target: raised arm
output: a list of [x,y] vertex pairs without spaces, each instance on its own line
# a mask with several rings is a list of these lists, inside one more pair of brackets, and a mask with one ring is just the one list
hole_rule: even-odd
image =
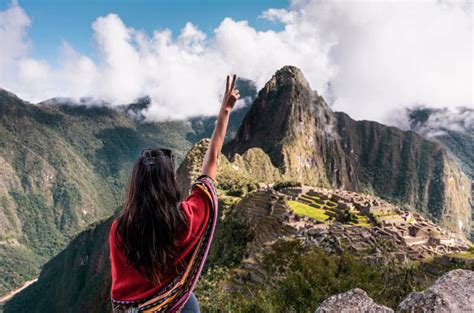
[[228,74],[226,81],[226,88],[217,120],[211,139],[210,144],[204,158],[201,171],[203,175],[207,175],[215,180],[217,175],[217,165],[218,157],[221,151],[226,133],[230,113],[239,97],[239,91],[235,89],[236,75],[233,75],[231,82]]

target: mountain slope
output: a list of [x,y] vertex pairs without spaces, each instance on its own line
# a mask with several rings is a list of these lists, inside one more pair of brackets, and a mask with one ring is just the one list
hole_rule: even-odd
[[[446,147],[460,165],[462,169],[469,177],[471,181],[471,198],[474,198],[474,109],[466,108],[458,108],[454,110],[420,107],[407,110],[408,125],[410,129],[431,140],[439,143]],[[474,239],[474,223],[471,223],[471,240]],[[474,220],[474,201],[471,205],[472,211],[472,220]]]
[[366,186],[377,194],[406,204],[425,214],[434,220],[443,224],[454,231],[468,235],[470,230],[471,192],[470,180],[461,170],[445,149],[440,144],[427,140],[413,132],[405,132],[393,127],[388,127],[375,122],[351,120],[345,113],[337,113],[338,119],[338,130],[346,153],[351,153],[356,161],[359,180]]
[[111,283],[109,253],[108,241],[106,239],[112,221],[112,217],[104,221],[92,225],[82,232],[60,253],[45,264],[37,282],[27,288],[6,304],[5,311],[10,312],[109,312],[111,308],[109,292],[109,287]]
[[285,178],[306,182],[317,182],[325,185],[351,188],[357,185],[350,163],[345,155],[334,131],[335,117],[323,98],[313,91],[299,69],[287,66],[277,72],[259,93],[254,103],[243,121],[235,138],[224,147],[224,152],[229,158],[233,159],[235,153],[242,154],[250,148],[258,147],[268,154],[274,165],[280,169]]

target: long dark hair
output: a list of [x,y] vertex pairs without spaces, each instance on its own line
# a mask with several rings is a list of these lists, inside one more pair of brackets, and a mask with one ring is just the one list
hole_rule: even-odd
[[[143,151],[135,163],[131,174],[125,204],[117,220],[117,229],[115,240],[116,244],[122,249],[128,264],[132,266],[155,284],[160,283],[161,275],[173,265],[177,252],[177,242],[178,236],[183,226],[187,227],[188,223],[185,214],[178,208],[181,196],[175,177],[174,166],[174,158],[170,149],[148,149]],[[117,235],[120,235],[120,242]]]

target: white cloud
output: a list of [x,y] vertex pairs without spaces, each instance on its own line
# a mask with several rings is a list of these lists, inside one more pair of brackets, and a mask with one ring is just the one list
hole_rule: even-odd
[[259,17],[263,19],[264,19],[275,22],[281,22],[285,24],[293,23],[297,17],[297,13],[294,11],[289,11],[285,9],[280,9],[270,8],[262,13]]
[[117,104],[128,103],[141,96],[150,95],[153,104],[146,114],[149,119],[181,118],[199,114],[214,114],[219,106],[219,95],[224,86],[223,77],[228,72],[253,80],[260,89],[277,69],[288,64],[300,67],[314,89],[331,100],[335,109],[345,111],[357,119],[372,119],[384,122],[392,121],[389,114],[398,108],[420,104],[437,107],[473,106],[473,44],[472,3],[453,1],[370,2],[366,1],[321,1],[293,0],[289,9],[270,9],[262,13],[260,17],[285,26],[281,31],[257,31],[246,22],[224,18],[212,35],[207,36],[190,22],[185,25],[178,36],[173,36],[169,30],[155,31],[151,36],[124,24],[118,15],[112,14],[97,18],[91,25],[100,59],[96,62],[77,52],[67,43],[62,44],[59,66],[53,66],[28,54],[29,42],[26,33],[31,21],[21,7],[14,3],[6,11],[0,12],[0,40],[2,44],[0,59],[0,85],[31,101],[38,101],[57,96],[81,97],[92,96]]
[[20,8],[16,2],[13,2],[11,6],[4,11],[0,11],[0,40],[1,44],[0,65],[0,81],[5,81],[10,74],[11,76],[11,65],[17,62],[18,58],[25,56],[29,47],[26,30],[30,26],[31,22],[29,18],[24,11]]
[[360,119],[373,119],[390,123],[390,117],[386,115],[399,107],[420,104],[437,107],[473,106],[473,41],[472,3],[462,2],[449,3],[437,1],[393,1],[389,2],[373,1],[363,3],[356,1],[337,1],[330,4],[317,1],[305,2],[300,6],[300,1],[294,1],[294,8],[304,10],[302,20],[313,22],[322,37],[328,37],[337,41],[329,53],[330,63],[337,66],[337,73],[331,80],[335,100],[334,105],[336,109],[345,111],[354,117]]
[[[403,125],[405,129],[411,129],[428,137],[435,137],[444,135],[448,131],[452,131],[466,135],[474,136],[474,109],[471,109],[459,107],[454,109],[443,108],[439,109],[433,109],[420,107],[402,111],[399,116],[402,117],[402,122],[408,121],[412,123]],[[425,114],[428,116],[426,120],[417,121],[416,117],[410,116],[425,110]]]

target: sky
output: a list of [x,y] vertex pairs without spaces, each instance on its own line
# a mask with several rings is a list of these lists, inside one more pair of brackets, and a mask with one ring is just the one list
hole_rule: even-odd
[[111,106],[129,103],[142,96],[149,95],[153,104],[144,113],[148,120],[178,119],[200,114],[211,115],[217,112],[226,74],[230,72],[254,81],[260,89],[284,64],[300,67],[313,89],[317,90],[336,111],[344,111],[354,118],[393,123],[403,108],[423,105],[440,108],[474,107],[473,74],[474,68],[473,1],[452,0],[370,1],[347,0],[233,1],[228,0],[146,1],[103,0],[99,1],[22,1],[0,0],[0,86],[34,103],[53,97],[91,97],[109,102]]
[[[97,53],[94,49],[93,32],[91,25],[98,17],[113,13],[118,14],[125,24],[144,31],[150,34],[156,29],[170,28],[176,35],[189,20],[206,34],[212,34],[213,29],[227,16],[237,20],[247,19],[252,26],[259,30],[275,29],[277,24],[258,18],[259,14],[268,7],[279,7],[284,8],[288,6],[288,1],[272,0],[274,1],[262,0],[257,1],[249,0],[232,1],[226,0],[188,0],[184,1],[168,0],[124,0],[78,1],[70,0],[40,1],[36,0],[30,1],[20,0],[19,4],[30,18],[32,26],[28,31],[28,35],[33,43],[32,51],[37,58],[44,59],[54,64],[62,41],[67,41],[78,51],[97,59]],[[0,9],[7,9],[12,2],[11,0],[0,0]]]

